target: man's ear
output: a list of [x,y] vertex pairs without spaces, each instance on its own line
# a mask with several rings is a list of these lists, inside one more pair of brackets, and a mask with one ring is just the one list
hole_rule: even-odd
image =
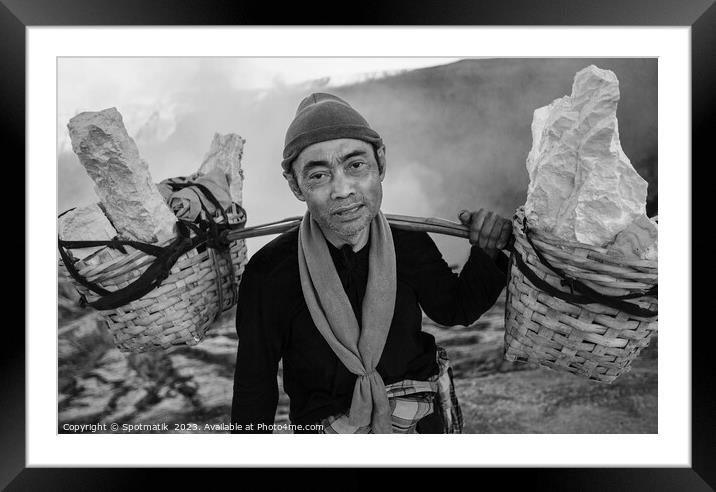
[[293,171],[289,172],[284,171],[282,174],[287,181],[289,186],[291,190],[298,200],[305,201],[305,198],[299,187],[294,174]]
[[384,145],[377,149],[375,153],[377,161],[380,171],[380,177],[381,183],[385,177],[386,169],[386,153]]

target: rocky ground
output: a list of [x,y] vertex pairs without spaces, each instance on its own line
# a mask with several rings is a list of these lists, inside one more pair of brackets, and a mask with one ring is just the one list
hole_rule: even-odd
[[[58,366],[58,433],[68,432],[66,424],[119,424],[121,432],[122,424],[168,424],[168,431],[140,430],[136,432],[205,433],[229,432],[209,425],[228,424],[231,406],[233,375],[237,345],[233,311],[227,311],[209,331],[205,340],[193,347],[175,347],[166,351],[143,354],[125,354],[116,349],[104,324],[94,313],[76,307],[67,288],[61,286],[59,313]],[[472,326],[447,328],[436,325],[425,317],[424,329],[436,336],[438,343],[447,349],[454,369],[457,395],[464,415],[465,433],[657,433],[657,357],[656,338],[634,363],[631,370],[609,385],[535,366],[504,361],[502,355],[504,299]],[[281,391],[276,423],[288,423],[288,397]]]

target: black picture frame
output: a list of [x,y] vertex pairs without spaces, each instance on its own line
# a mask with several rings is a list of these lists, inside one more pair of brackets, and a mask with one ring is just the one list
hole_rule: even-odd
[[[284,5],[222,0],[195,2],[183,0],[0,0],[0,58],[4,73],[0,78],[0,94],[5,154],[14,156],[15,162],[24,162],[26,46],[25,28],[33,26],[63,26],[280,25],[345,25],[348,19],[352,25],[433,25],[456,26],[498,25],[603,26],[691,26],[692,128],[692,162],[700,159],[705,166],[707,145],[716,110],[716,9],[713,0],[560,0],[547,3],[524,0],[393,2],[366,1],[352,7],[349,16],[335,4],[288,3]],[[716,400],[711,390],[710,345],[711,328],[707,323],[692,330],[692,468],[559,468],[510,470],[480,469],[480,481],[494,479],[505,485],[507,472],[510,484],[517,485],[524,480],[528,487],[549,490],[714,490],[716,486],[716,421]],[[185,470],[162,470],[115,468],[67,469],[26,467],[25,400],[25,336],[22,330],[6,328],[0,370],[4,381],[0,388],[0,486],[12,490],[54,490],[58,488],[75,490],[126,489],[142,485],[159,473],[165,486],[175,479],[187,483]],[[714,235],[710,232],[683,239],[692,247],[709,239]],[[328,483],[336,484],[335,470],[320,477]],[[403,487],[412,479],[401,473]],[[242,470],[242,481],[248,478],[248,470]],[[693,289],[695,297],[704,296]]]

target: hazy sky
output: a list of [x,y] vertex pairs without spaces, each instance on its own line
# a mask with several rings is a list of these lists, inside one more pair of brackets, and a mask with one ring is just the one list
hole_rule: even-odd
[[65,126],[71,117],[82,111],[94,111],[123,104],[122,113],[126,126],[144,123],[151,114],[158,110],[165,116],[177,110],[175,96],[194,86],[210,86],[213,81],[230,84],[232,89],[268,89],[327,77],[331,79],[330,85],[337,85],[381,73],[451,63],[455,58],[279,58],[151,58],[59,58],[58,63],[58,144],[60,149],[68,150],[69,141]]
[[[278,172],[268,173],[261,171],[266,162],[279,162],[283,133],[299,99],[292,100],[289,106],[276,111],[286,117],[286,123],[278,126],[259,121],[247,114],[237,114],[231,104],[256,98],[257,94],[242,96],[241,90],[272,90],[273,95],[290,86],[317,79],[330,78],[328,86],[340,85],[403,70],[453,63],[456,58],[182,58],[59,58],[58,63],[58,96],[57,145],[60,174],[58,178],[60,212],[67,208],[97,201],[90,179],[82,172],[72,150],[66,125],[70,118],[83,111],[96,111],[114,106],[120,111],[126,128],[137,144],[143,158],[147,158],[155,182],[176,175],[187,175],[194,171],[208,147],[213,132],[237,132],[247,139],[242,165],[247,177],[244,188],[244,204],[253,225],[303,213],[305,206],[291,195]],[[395,170],[388,181],[394,189],[386,198],[383,205],[391,212],[431,215],[427,198],[421,188],[418,175]],[[251,254],[274,236],[253,238],[248,248]],[[191,132],[187,138],[176,137],[186,131]],[[277,156],[266,156],[269,147]],[[198,115],[210,113],[204,120]]]

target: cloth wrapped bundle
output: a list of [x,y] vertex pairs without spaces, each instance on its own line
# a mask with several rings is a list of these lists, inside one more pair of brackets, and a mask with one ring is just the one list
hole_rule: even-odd
[[198,186],[190,186],[174,191],[172,185],[181,184],[198,184],[209,190],[224,211],[231,207],[232,201],[230,193],[230,185],[225,174],[220,169],[214,169],[206,174],[195,173],[188,177],[171,178],[160,182],[157,186],[160,192],[171,209],[178,218],[185,221],[194,222],[204,209],[211,216],[215,215],[217,211],[213,201],[208,199]]

